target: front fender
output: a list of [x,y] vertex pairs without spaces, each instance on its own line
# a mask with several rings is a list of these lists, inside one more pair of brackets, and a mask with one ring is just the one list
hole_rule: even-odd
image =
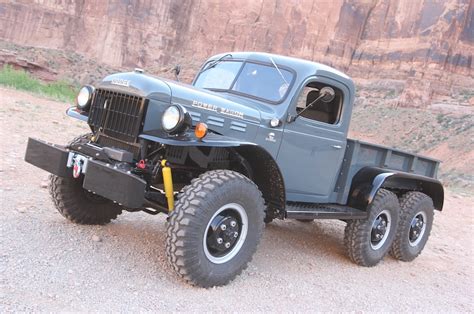
[[170,135],[163,131],[155,131],[151,133],[146,133],[139,135],[139,138],[163,144],[177,146],[185,146],[218,147],[236,147],[245,145],[256,146],[256,144],[254,143],[239,140],[234,138],[212,133],[207,134],[206,137],[201,140],[197,139],[194,135],[194,133],[188,132],[182,135],[178,135],[174,136]]
[[385,188],[394,190],[417,191],[424,193],[432,198],[435,209],[442,211],[444,200],[444,190],[440,181],[429,177],[374,167],[363,167],[353,178],[350,192],[349,205],[365,211],[372,202],[380,188]]
[[[139,135],[139,138],[168,145],[179,146],[225,147],[236,147],[245,145],[249,146],[257,146],[257,144],[251,142],[243,141],[233,138],[213,133],[209,133],[203,140],[199,140],[190,132],[180,135],[172,136],[163,131],[155,130],[149,133],[143,133]],[[71,117],[86,122],[88,121],[88,117],[87,113],[79,110],[75,107],[71,107],[67,109],[66,114]]]
[[172,146],[205,147],[217,147],[225,149],[230,148],[231,154],[237,154],[237,159],[243,159],[250,168],[253,175],[249,177],[258,187],[262,193],[268,208],[267,215],[273,218],[278,217],[282,217],[286,202],[285,187],[283,176],[278,165],[272,155],[263,147],[255,143],[244,141],[234,138],[217,134],[211,133],[201,140],[197,139],[194,134],[189,132],[183,135],[171,136],[162,131],[154,131],[153,134],[141,134],[139,138],[155,142]]

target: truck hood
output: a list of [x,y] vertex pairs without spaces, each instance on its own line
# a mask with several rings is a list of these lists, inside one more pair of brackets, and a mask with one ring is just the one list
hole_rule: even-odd
[[179,83],[179,82],[165,80],[172,92],[172,103],[181,105],[187,108],[191,113],[195,112],[199,112],[206,115],[212,115],[217,117],[228,118],[235,120],[241,120],[255,123],[259,123],[261,119],[260,112],[255,104],[244,100],[242,100],[242,104],[222,97],[226,94],[217,93],[203,89],[197,88],[191,85]]
[[183,106],[190,114],[194,123],[205,122],[213,132],[224,136],[233,137],[248,141],[254,140],[257,134],[258,127],[262,120],[258,104],[244,98],[234,101],[224,98],[230,95],[223,93],[216,93],[178,82],[151,76],[138,72],[117,73],[107,77],[95,87],[116,91],[122,93],[130,93],[149,99],[149,102],[143,128],[143,134],[153,135],[163,137],[161,122],[161,116],[169,105],[174,104]]
[[217,116],[250,122],[259,123],[261,119],[260,111],[257,105],[250,101],[242,100],[243,104],[238,103],[224,98],[224,94],[217,93],[195,87],[191,85],[147,75],[137,72],[128,72],[113,74],[108,76],[96,87],[99,87],[136,94],[148,98],[171,104],[179,104],[183,106],[193,115],[193,113],[201,113],[207,116],[211,114]]
[[129,72],[125,73],[119,73],[110,75],[104,78],[96,87],[109,89],[121,92],[130,93],[151,99],[152,99],[169,103],[171,100],[171,90],[168,84],[163,81],[162,79],[154,77],[137,72]]

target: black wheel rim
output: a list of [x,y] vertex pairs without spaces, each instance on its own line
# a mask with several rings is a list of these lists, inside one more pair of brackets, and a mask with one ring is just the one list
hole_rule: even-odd
[[229,209],[216,216],[211,222],[211,224],[207,233],[207,240],[206,240],[209,251],[214,257],[222,257],[230,252],[236,243],[240,234],[241,234],[242,224],[240,217],[231,209]]
[[409,236],[408,234],[409,240],[409,242],[411,246],[415,246],[419,244],[423,237],[426,229],[426,225],[427,219],[426,214],[423,212],[418,212],[413,218],[410,223]]
[[248,225],[248,219],[243,207],[235,203],[231,203],[220,208],[212,217],[206,229],[203,241],[205,254],[210,261],[217,264],[224,263],[233,258],[238,252],[242,246],[247,234]]
[[385,243],[388,236],[390,232],[391,224],[391,216],[389,210],[383,210],[375,219],[372,225],[371,232],[371,245],[372,249],[377,250],[381,248]]

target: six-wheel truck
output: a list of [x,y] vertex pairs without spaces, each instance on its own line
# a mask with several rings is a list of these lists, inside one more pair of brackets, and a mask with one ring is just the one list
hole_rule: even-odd
[[409,262],[418,256],[427,242],[433,223],[434,209],[442,210],[444,196],[442,184],[436,179],[439,162],[430,158],[347,138],[355,94],[354,83],[348,76],[328,66],[303,60],[263,53],[236,52],[214,56],[203,64],[191,85],[147,75],[141,70],[110,75],[94,86],[84,86],[79,92],[76,105],[68,110],[67,114],[88,124],[91,132],[73,139],[67,146],[61,146],[29,138],[25,161],[51,173],[50,192],[56,207],[62,215],[73,222],[83,224],[106,224],[124,211],[143,211],[150,214],[164,213],[168,216],[166,250],[171,265],[178,275],[191,284],[206,287],[226,284],[238,275],[250,261],[260,240],[265,224],[275,219],[295,219],[304,222],[320,219],[338,219],[346,222],[344,241],[350,259],[361,266],[374,266],[389,252],[396,259]]

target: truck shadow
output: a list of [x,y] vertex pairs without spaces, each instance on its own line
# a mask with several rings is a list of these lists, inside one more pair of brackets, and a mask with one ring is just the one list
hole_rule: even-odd
[[[120,265],[120,271],[123,276],[143,276],[140,270],[145,270],[145,274],[165,284],[188,286],[183,281],[178,280],[168,263],[166,253],[166,217],[152,217],[135,213],[125,214],[112,223],[104,226],[79,226],[64,222],[61,228],[65,234],[78,240],[77,244],[81,246],[80,251],[87,254],[89,258],[103,264]],[[270,275],[280,271],[282,266],[291,268],[296,267],[301,270],[302,274],[311,275],[314,271],[315,266],[323,269],[340,263],[347,266],[351,264],[344,252],[343,239],[344,223],[331,221],[317,221],[309,223],[288,220],[274,222],[266,226],[263,238],[259,246],[249,269],[256,268],[261,272]],[[94,235],[100,236],[100,242],[95,242],[90,238]]]
[[347,258],[345,254],[343,239],[345,223],[338,221],[323,221],[303,222],[289,220],[274,222],[268,225],[265,231],[264,240],[261,246],[270,247],[277,254],[285,254],[288,250],[294,254],[301,255],[310,258],[314,256],[324,257],[324,259],[331,263],[337,261],[346,262]]
[[[317,257],[320,264],[328,263],[332,264],[340,262],[346,264],[351,264],[345,254],[343,242],[343,235],[345,223],[337,221],[316,221],[308,223],[289,220],[285,221],[277,221],[267,225],[261,242],[257,250],[254,261],[258,261],[264,264],[270,263],[273,256],[286,259],[289,263],[310,261]],[[125,259],[133,264],[140,263],[142,266],[163,269],[165,273],[170,273],[166,255],[166,230],[165,217],[158,217],[138,216],[135,214],[122,216],[116,222],[102,227],[104,240],[103,244],[107,246],[110,239],[113,243],[111,248],[113,257],[124,260],[123,251],[129,252]],[[171,276],[169,274],[165,274],[165,278]]]

